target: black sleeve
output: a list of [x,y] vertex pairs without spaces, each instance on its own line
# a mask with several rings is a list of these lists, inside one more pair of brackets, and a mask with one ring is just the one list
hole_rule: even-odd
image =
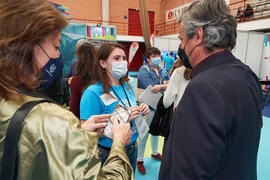
[[68,79],[73,76],[72,74],[73,62],[72,62],[67,72],[65,73],[63,79],[62,77],[62,82],[63,88],[69,87],[68,86]]

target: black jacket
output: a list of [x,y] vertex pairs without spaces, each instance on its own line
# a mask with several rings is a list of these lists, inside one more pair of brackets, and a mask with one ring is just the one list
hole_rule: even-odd
[[160,136],[160,135],[166,138],[168,136],[171,122],[173,113],[173,108],[174,104],[172,102],[172,105],[170,107],[166,108],[164,107],[163,100],[164,95],[162,95],[157,105],[157,108],[153,117],[152,121],[150,125],[149,133],[155,136]]
[[72,61],[70,66],[67,72],[65,73],[63,79],[62,77],[63,88],[69,87],[68,84],[68,79],[73,76],[76,75],[77,62],[79,61],[75,60],[73,61]]
[[210,56],[195,67],[193,77],[187,87],[178,107],[174,113],[169,135],[163,150],[163,156],[159,176],[160,180],[176,179],[183,180],[257,180],[257,174],[256,169],[258,148],[262,124],[262,101],[261,88],[257,77],[248,66],[244,64],[230,53],[226,51]]

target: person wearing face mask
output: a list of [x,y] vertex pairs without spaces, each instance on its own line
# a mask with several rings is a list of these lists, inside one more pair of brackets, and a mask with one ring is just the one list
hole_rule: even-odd
[[[63,93],[62,74],[63,66],[64,66],[61,55],[59,53],[59,56],[55,58],[51,58],[40,44],[38,45],[42,52],[48,57],[48,61],[41,69],[42,74],[41,79],[42,81],[38,89],[40,91],[45,95],[52,99],[56,102],[61,105],[63,104],[63,97],[64,91]],[[59,49],[59,46],[54,48]]]
[[[138,88],[144,89],[148,87],[150,85],[154,88],[151,90],[155,93],[156,92],[161,92],[165,91],[169,82],[170,77],[167,71],[160,67],[159,65],[161,61],[161,58],[159,49],[155,47],[152,47],[147,49],[145,53],[148,62],[149,63],[145,65],[140,67],[138,74]],[[149,134],[147,133],[144,138],[139,140],[138,145],[138,155],[137,162],[138,170],[141,174],[145,174],[146,172],[143,162],[145,148],[148,137]],[[159,141],[158,136],[151,136],[152,153],[151,157],[154,159],[158,160],[162,160],[162,155],[158,153],[158,143]],[[155,113],[155,110],[150,107],[150,112],[146,117],[146,121],[149,127],[150,123],[151,124],[153,117]]]
[[83,90],[90,84],[91,76],[91,71],[95,56],[96,56],[96,50],[95,46],[88,41],[85,41],[79,45],[76,50],[76,54],[78,59],[76,65],[76,75],[72,77],[70,85],[70,109],[79,119],[80,117],[79,113],[80,111],[80,101],[82,94]]
[[[131,139],[130,143],[125,146],[125,149],[129,159],[134,171],[135,171],[136,167],[137,151],[137,146],[136,141],[138,136],[138,132],[135,123],[140,114],[145,115],[150,111],[148,105],[144,104],[137,106],[135,96],[132,88],[128,82],[128,66],[127,59],[125,54],[124,49],[121,45],[117,44],[105,43],[98,49],[97,56],[93,63],[91,77],[91,84],[83,93],[80,104],[80,117],[82,124],[90,117],[94,115],[105,114],[111,114],[115,108],[118,104],[123,106],[131,111],[130,117],[131,125],[130,129],[132,133]],[[108,157],[110,151],[112,146],[112,140],[104,136],[105,137],[100,138],[98,147],[100,151],[100,157],[103,164]]]
[[186,87],[183,95],[173,115],[169,135],[164,145],[163,154],[159,175],[159,180],[170,180],[174,179],[193,180],[209,179],[222,180],[257,180],[257,156],[261,130],[262,126],[262,95],[259,80],[255,73],[238,59],[231,52],[234,48],[236,44],[237,30],[237,23],[235,19],[231,14],[230,9],[224,0],[193,0],[191,4],[182,10],[179,20],[179,37],[181,41],[178,54],[183,63],[186,68],[192,68],[190,75],[191,79]]
[[[107,161],[101,168],[101,162],[99,156],[98,143],[99,137],[111,116],[107,114],[92,116],[82,124],[78,118],[71,112],[65,108],[46,99],[37,89],[43,81],[39,78],[43,67],[51,73],[58,70],[53,66],[46,66],[50,61],[51,58],[58,58],[60,55],[59,49],[61,37],[61,31],[67,26],[68,22],[58,9],[55,8],[52,3],[46,0],[1,0],[0,5],[0,70],[1,74],[0,79],[0,180],[12,179],[29,180],[51,180],[114,179],[134,179],[134,174],[125,151],[124,147],[126,143],[130,142],[131,134],[129,130],[130,124],[119,124],[117,118],[115,118],[112,127],[113,144]],[[28,108],[30,103],[39,102],[32,109]],[[23,122],[20,120],[25,115]],[[24,112],[29,109],[28,114]]]

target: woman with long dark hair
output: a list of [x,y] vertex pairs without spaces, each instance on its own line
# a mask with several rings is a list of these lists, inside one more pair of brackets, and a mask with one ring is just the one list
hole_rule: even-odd
[[[138,132],[136,127],[138,122],[144,118],[139,118],[140,114],[145,115],[150,111],[148,105],[144,104],[137,106],[135,96],[132,88],[129,84],[128,73],[127,74],[128,68],[127,58],[125,54],[124,49],[121,45],[115,44],[105,43],[100,47],[98,51],[97,56],[93,65],[91,77],[92,81],[90,86],[85,90],[82,96],[80,106],[80,118],[82,123],[90,117],[94,115],[104,114],[108,114],[113,113],[114,109],[118,104],[123,106],[131,112],[129,119],[131,122],[131,130],[132,134],[131,141],[128,145],[124,146],[134,171],[136,167],[137,151],[137,146],[136,141],[138,136]],[[110,151],[112,147],[112,140],[107,137],[100,138],[98,147],[100,151],[100,157],[102,162],[104,163],[108,157]]]
[[86,40],[82,42],[82,44],[77,47],[76,53],[78,60],[77,59],[76,75],[72,77],[72,79],[70,85],[71,94],[70,103],[70,109],[79,119],[80,117],[80,102],[83,90],[86,86],[90,84],[91,76],[91,71],[96,53],[96,48],[88,41]]
[[[97,144],[99,137],[96,132],[101,132],[106,125],[111,115],[92,116],[81,125],[79,119],[66,109],[61,106],[54,103],[44,102],[33,107],[33,108],[24,119],[22,126],[10,126],[11,118],[20,107],[31,101],[37,101],[45,98],[34,90],[41,85],[40,76],[41,68],[45,66],[51,58],[58,58],[60,55],[59,49],[61,38],[61,30],[68,24],[63,15],[49,2],[45,0],[9,0],[0,2],[0,112],[0,179],[5,179],[7,169],[15,168],[14,179],[30,180],[35,179],[44,180],[53,179],[57,180],[64,179],[133,179],[133,172],[124,149],[124,145],[130,141],[129,124],[125,125],[119,125],[117,119],[114,119],[113,128],[113,143],[107,163],[101,168]],[[16,146],[6,146],[6,142],[11,142],[7,136],[7,132],[19,131],[20,133]],[[2,155],[12,151],[6,151],[6,147],[17,151],[15,166],[10,168],[6,167],[10,163],[8,156]]]

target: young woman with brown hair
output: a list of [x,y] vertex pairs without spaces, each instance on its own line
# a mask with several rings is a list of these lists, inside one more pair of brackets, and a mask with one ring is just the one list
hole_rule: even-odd
[[[16,170],[14,179],[58,179],[133,179],[133,172],[124,149],[124,145],[130,141],[129,125],[120,125],[115,118],[113,128],[113,143],[109,157],[106,165],[101,168],[98,155],[97,144],[99,138],[96,132],[102,130],[111,115],[92,116],[81,125],[78,119],[70,112],[64,108],[54,103],[40,103],[33,108],[28,114],[24,120],[18,141],[18,147],[12,147],[17,149]],[[49,2],[45,0],[10,0],[8,1],[0,1],[0,106],[0,173],[5,175],[5,171],[2,157],[7,140],[6,133],[10,123],[10,119],[20,106],[28,102],[43,99],[34,91],[40,84],[40,69],[46,65],[50,58],[58,58],[60,55],[59,48],[61,35],[60,32],[68,23],[58,10]]]
[[82,44],[78,46],[76,52],[78,60],[77,59],[76,75],[72,77],[72,79],[70,85],[71,96],[70,101],[70,109],[79,119],[80,117],[80,102],[83,90],[85,88],[90,84],[91,76],[91,71],[96,53],[96,49],[91,43],[86,40],[82,43]]
[[164,107],[166,108],[170,107],[174,102],[174,108],[175,110],[184,93],[185,89],[189,82],[191,80],[190,75],[192,69],[185,68],[183,65],[182,61],[179,59],[180,65],[180,67],[176,68],[173,72],[168,85],[167,89],[164,94],[163,101]]
[[[123,47],[118,44],[112,44],[106,43],[101,46],[98,51],[96,60],[93,65],[92,74],[92,83],[84,92],[81,99],[80,108],[80,119],[83,121],[94,115],[104,114],[108,114],[112,113],[117,105],[119,104],[131,110],[130,119],[135,121],[131,121],[131,128],[132,134],[131,141],[125,148],[126,151],[134,171],[136,167],[137,150],[137,146],[136,142],[138,135],[137,129],[135,123],[141,119],[135,119],[138,118],[140,113],[144,115],[148,113],[149,109],[148,105],[144,104],[137,106],[135,96],[133,91],[131,87],[128,82],[127,66],[128,68],[127,59]],[[103,163],[105,162],[112,147],[112,140],[106,137],[102,137],[99,141],[100,158]]]

